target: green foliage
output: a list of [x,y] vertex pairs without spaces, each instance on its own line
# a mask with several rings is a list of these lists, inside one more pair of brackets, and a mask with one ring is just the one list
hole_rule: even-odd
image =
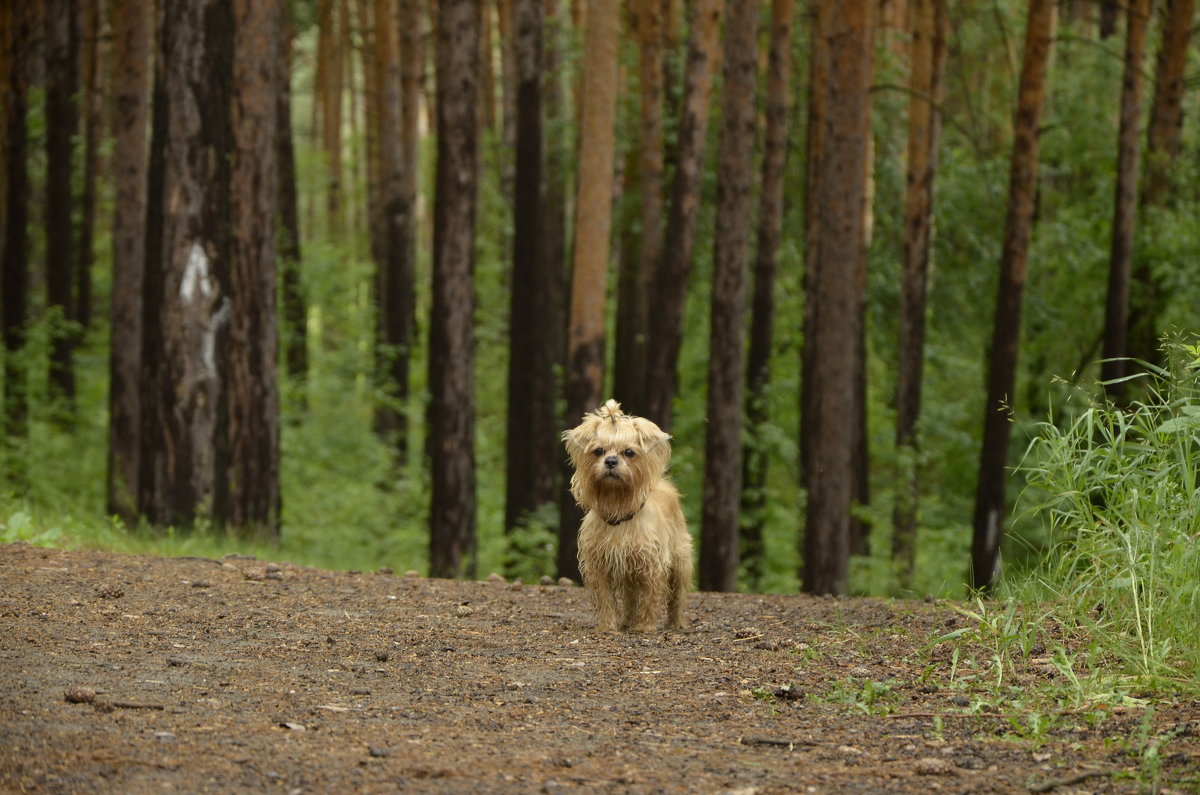
[[1082,397],[1078,406],[1067,405],[1068,424],[1042,423],[1021,467],[1029,483],[1024,506],[1043,526],[1048,550],[1024,579],[1014,579],[1010,588],[1028,600],[1047,597],[1058,620],[1083,628],[1131,674],[1153,681],[1165,678],[1194,682],[1200,667],[1200,648],[1194,630],[1200,595],[1195,575],[1200,565],[1200,346],[1175,343],[1167,349],[1172,364],[1166,369],[1156,368],[1147,388],[1147,400],[1124,409]]
[[859,681],[851,678],[844,681],[836,682],[823,697],[826,702],[843,704],[852,709],[865,715],[876,716],[886,716],[896,711],[896,705],[902,701],[902,695],[894,689],[895,681],[874,681],[870,679]]
[[[1022,606],[1035,597],[1059,597],[1072,606],[1057,620],[1078,622],[1097,633],[1095,657],[1067,665],[1086,683],[1110,647],[1138,673],[1169,677],[1195,672],[1198,653],[1178,635],[1181,617],[1195,608],[1195,526],[1179,518],[1196,509],[1180,478],[1195,449],[1162,441],[1186,434],[1192,405],[1160,385],[1161,396],[1127,414],[1093,403],[1107,270],[1121,48],[1064,29],[1058,36],[1041,142],[1037,220],[1030,253],[1020,371],[1014,396],[1013,465],[1033,439],[1023,467],[1014,470],[1010,494],[1025,493],[1004,551],[1010,592]],[[985,376],[1007,195],[1012,115],[1024,22],[1023,3],[955,6],[937,176],[922,411],[917,452],[895,450],[894,399],[905,176],[906,64],[883,43],[878,54],[872,106],[874,133],[873,235],[869,249],[867,323],[870,502],[856,510],[871,528],[870,553],[852,562],[851,590],[857,594],[962,596],[968,561]],[[311,365],[301,402],[297,383],[283,385],[283,541],[256,553],[344,568],[423,568],[426,559],[429,486],[424,457],[434,136],[421,142],[416,338],[410,368],[408,458],[400,462],[370,428],[378,395],[374,383],[373,269],[363,228],[334,239],[324,216],[328,165],[312,131],[316,3],[291,0],[297,43],[292,80]],[[101,322],[78,349],[79,415],[69,431],[57,426],[46,400],[45,358],[56,324],[42,312],[40,289],[32,291],[30,344],[20,361],[30,375],[30,435],[17,449],[28,470],[28,488],[10,482],[0,498],[0,538],[192,554],[256,551],[220,532],[123,528],[104,517],[107,337]],[[512,157],[498,125],[484,132],[476,239],[476,458],[479,573],[515,567],[524,578],[549,573],[558,517],[548,505],[510,537],[503,533],[512,209],[510,203]],[[797,18],[784,232],[775,287],[776,315],[768,423],[754,440],[768,457],[762,591],[795,591],[805,504],[798,459],[804,300],[806,25]],[[713,222],[721,88],[716,76],[700,213],[686,308],[672,470],[694,533],[701,517]],[[1176,189],[1165,206],[1139,210],[1135,255],[1162,285],[1161,327],[1199,329],[1200,169],[1197,125],[1184,124],[1184,156],[1175,168]],[[1005,656],[1028,640],[1006,602],[1000,608],[974,604],[978,633],[956,640],[994,676],[1005,679]],[[893,500],[914,471],[920,483],[916,568],[911,590],[900,593],[890,557]],[[45,167],[43,91],[30,92],[30,261],[42,262],[41,194]],[[343,205],[347,221],[366,217],[362,123],[346,115]],[[572,153],[576,119],[568,97],[583,48],[564,13],[553,24],[567,26],[561,70],[567,108],[544,136]],[[636,143],[637,92],[635,81],[620,95],[618,159]],[[108,249],[102,208],[96,242],[97,318],[103,317],[108,293]],[[636,241],[638,195],[627,189],[613,238]],[[668,81],[664,123],[668,153],[676,142],[681,80]],[[637,48],[626,38],[621,55],[627,77],[636,78]],[[666,66],[677,78],[685,62],[684,36]],[[1187,92],[1185,118],[1195,118],[1199,94]],[[615,308],[615,267],[608,306]]]

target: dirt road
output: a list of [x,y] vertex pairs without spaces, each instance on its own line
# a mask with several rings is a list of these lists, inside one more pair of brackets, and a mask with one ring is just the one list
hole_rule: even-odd
[[[695,594],[689,604],[686,633],[598,636],[584,590],[574,587],[443,581],[396,574],[331,572],[251,559],[160,559],[9,545],[0,552],[0,790],[44,792],[662,792],[1028,792],[1135,792],[1159,775],[1166,792],[1200,789],[1200,708],[1193,702],[1158,707],[1148,720],[1142,707],[1062,709],[1039,724],[1036,711],[985,702],[962,681],[971,661],[961,655],[952,681],[950,647],[929,648],[930,639],[965,624],[952,610],[934,604],[783,596]],[[1014,675],[1019,686],[1053,686],[1056,673],[1035,650]]]

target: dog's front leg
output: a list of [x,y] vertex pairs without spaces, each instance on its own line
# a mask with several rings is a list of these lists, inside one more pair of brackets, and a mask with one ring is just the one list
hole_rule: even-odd
[[657,579],[653,577],[632,577],[627,582],[625,588],[625,605],[626,609],[624,628],[636,632],[654,632],[657,626],[664,595]]
[[598,630],[602,632],[617,632],[617,624],[618,612],[615,593],[608,577],[592,572],[585,584],[592,592],[598,618]]

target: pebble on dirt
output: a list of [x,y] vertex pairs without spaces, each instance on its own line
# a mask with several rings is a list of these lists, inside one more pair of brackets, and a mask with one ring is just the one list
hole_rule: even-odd
[[64,693],[63,698],[68,703],[80,704],[85,703],[89,704],[95,702],[97,694],[95,690],[88,687],[76,686],[67,689]]

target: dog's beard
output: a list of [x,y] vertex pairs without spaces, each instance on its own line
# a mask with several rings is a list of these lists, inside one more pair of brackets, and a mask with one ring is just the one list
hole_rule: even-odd
[[627,520],[639,511],[649,496],[653,480],[632,466],[625,465],[611,469],[601,465],[588,472],[587,477],[580,479],[580,501],[583,506],[595,512],[609,522]]

